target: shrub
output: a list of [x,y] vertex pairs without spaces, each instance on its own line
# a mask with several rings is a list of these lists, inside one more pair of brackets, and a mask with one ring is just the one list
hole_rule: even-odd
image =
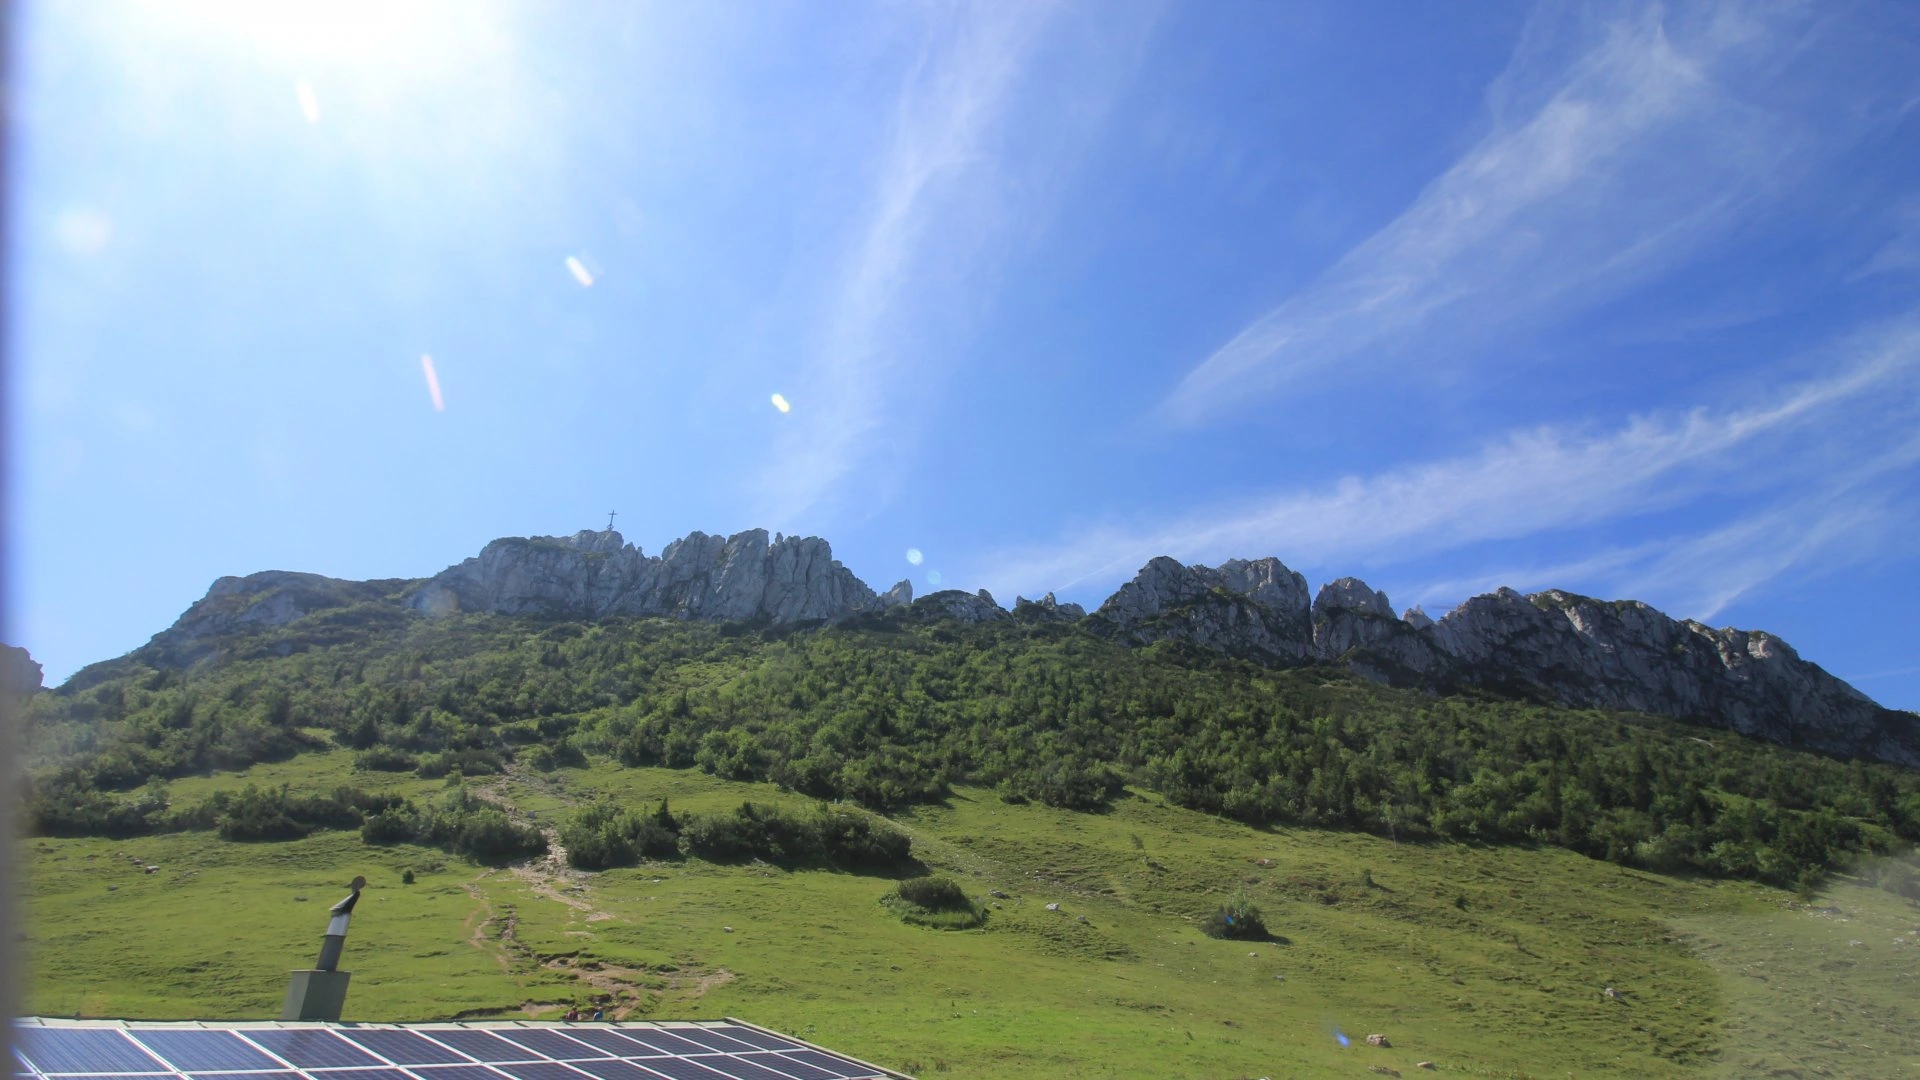
[[413,841],[418,831],[417,815],[400,808],[393,808],[368,816],[361,826],[362,842],[373,845],[385,845]]
[[927,876],[902,880],[896,887],[896,894],[905,901],[930,910],[970,908],[970,902],[957,882],[946,876]]
[[546,850],[546,841],[537,830],[514,824],[501,810],[490,807],[471,812],[462,823],[455,849],[479,862],[499,862],[540,854]]
[[226,801],[226,805],[216,818],[216,830],[223,839],[241,841],[257,841],[291,839],[305,836],[311,829],[293,820],[288,812],[286,788],[263,790],[249,783],[238,795]]
[[1245,940],[1264,940],[1269,936],[1260,911],[1247,897],[1244,892],[1237,892],[1233,898],[1210,915],[1203,924],[1202,929],[1208,936],[1220,939]]
[[736,861],[754,858],[785,865],[827,865],[850,870],[884,869],[902,864],[910,858],[910,839],[856,811],[823,807],[805,815],[794,815],[780,809],[748,802],[729,815],[693,815],[680,824],[679,847],[682,852],[716,861]]
[[892,893],[882,898],[882,904],[893,910],[905,922],[930,928],[955,930],[976,928],[984,924],[988,914],[987,909],[969,899],[956,881],[946,876],[927,876],[907,879],[898,883]]

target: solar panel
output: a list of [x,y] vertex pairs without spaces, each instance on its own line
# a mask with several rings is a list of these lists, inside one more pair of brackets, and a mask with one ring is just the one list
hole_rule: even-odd
[[15,1030],[15,1049],[34,1069],[43,1074],[62,1073],[99,1073],[152,1072],[161,1064],[117,1030],[81,1028],[48,1028],[17,1026]]
[[733,1080],[790,1080],[788,1076],[742,1058],[728,1055],[724,1056],[699,1059],[700,1063],[725,1074]]
[[[708,1048],[680,1037],[672,1033],[656,1029],[628,1030],[622,1032],[626,1037],[647,1046],[653,1047],[656,1052],[664,1056],[682,1056],[712,1052]],[[621,1054],[622,1057],[640,1056],[631,1054]]]
[[657,1058],[646,1061],[644,1067],[674,1080],[727,1080],[726,1075],[690,1060],[679,1058]]
[[895,1075],[738,1022],[702,1024],[602,1023],[536,1025],[510,1022],[368,1027],[312,1023],[252,1024],[238,1027],[114,1022],[115,1026],[42,1020],[17,1023],[15,1073],[25,1080],[864,1080]]
[[757,1048],[737,1040],[728,1038],[710,1029],[677,1029],[675,1034],[706,1047],[723,1052],[746,1052]]
[[242,1040],[232,1030],[186,1029],[136,1029],[128,1031],[132,1036],[181,1072],[275,1071],[281,1068],[281,1064]]
[[834,1080],[837,1074],[811,1066],[782,1055],[766,1053],[741,1056],[741,1060],[759,1064],[779,1072],[795,1080]]
[[[574,1067],[582,1070],[601,1080],[654,1080],[651,1076],[634,1064],[623,1060],[609,1058],[573,1063]],[[639,1044],[629,1044],[637,1048]]]
[[386,1064],[325,1028],[251,1030],[246,1033],[246,1038],[299,1069],[375,1067]]
[[[415,1032],[395,1029],[358,1029],[337,1032],[344,1038],[395,1064],[402,1065],[464,1064],[468,1061],[466,1057]],[[448,1080],[481,1080],[477,1077],[459,1077]],[[499,1080],[496,1074],[486,1074],[487,1080]]]
[[422,1080],[505,1080],[502,1074],[480,1065],[457,1065],[440,1067],[432,1066],[411,1068],[411,1071]]
[[627,1038],[615,1031],[604,1028],[577,1028],[566,1031],[567,1037],[600,1049],[616,1057],[657,1053],[652,1049]]
[[506,1041],[486,1031],[466,1029],[462,1030],[435,1030],[430,1037],[477,1061],[490,1062],[527,1061],[538,1060],[540,1056],[528,1049]]
[[505,1064],[498,1068],[518,1080],[588,1080],[584,1074],[558,1062],[545,1061],[539,1062]]
[[570,1038],[555,1031],[542,1029],[505,1029],[497,1032],[500,1036],[536,1051],[538,1057],[554,1060],[574,1060],[606,1057],[610,1055],[584,1043]]
[[783,1053],[781,1057],[811,1065],[834,1076],[850,1078],[861,1077],[870,1077],[876,1075],[873,1070],[819,1051],[809,1050],[800,1050]]
[[[67,1074],[61,1080],[179,1080],[171,1073],[133,1074],[117,1073],[115,1074]],[[32,1075],[26,1073],[23,1068],[20,1075]],[[227,1074],[231,1076],[237,1074]]]
[[724,1034],[728,1037],[761,1049],[777,1050],[782,1049],[802,1049],[801,1044],[764,1032],[735,1025],[729,1025],[710,1029]]
[[387,1068],[378,1069],[334,1070],[318,1074],[313,1079],[318,1080],[322,1076],[328,1080],[414,1080],[408,1074],[397,1069]]

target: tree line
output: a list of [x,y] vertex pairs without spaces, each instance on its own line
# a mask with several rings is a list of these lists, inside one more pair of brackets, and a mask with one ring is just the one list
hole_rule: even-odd
[[[1047,621],[970,627],[896,611],[828,627],[786,628],[649,619],[572,624],[484,615],[403,619],[371,606],[338,610],[231,642],[221,663],[182,672],[123,657],[29,703],[30,818],[46,830],[128,830],[179,812],[155,807],[155,782],[337,746],[353,747],[360,769],[474,777],[507,767],[564,768],[601,755],[628,764],[691,768],[884,811],[944,798],[956,783],[990,785],[1008,799],[1096,813],[1131,787],[1159,792],[1179,805],[1247,822],[1368,831],[1397,838],[1550,844],[1635,866],[1805,885],[1865,854],[1902,851],[1920,839],[1920,773],[1890,766],[1840,761],[1674,721],[1479,697],[1437,697],[1380,687],[1333,668],[1273,670],[1172,643],[1132,650]],[[637,823],[628,843],[649,843]]]

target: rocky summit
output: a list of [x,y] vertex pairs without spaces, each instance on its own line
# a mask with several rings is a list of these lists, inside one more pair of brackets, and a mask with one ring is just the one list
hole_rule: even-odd
[[1306,579],[1274,558],[1228,561],[1215,568],[1155,557],[1092,614],[1050,595],[1003,609],[989,593],[946,590],[916,600],[907,580],[879,595],[838,562],[824,539],[775,536],[755,529],[725,537],[695,532],[650,557],[608,529],[562,537],[504,538],[429,579],[356,582],[278,571],[221,579],[171,627],[138,653],[150,663],[180,668],[217,654],[232,638],[358,603],[417,617],[488,613],[570,619],[643,616],[785,625],[828,622],[898,609],[912,618],[1013,625],[1060,624],[1135,647],[1173,640],[1272,666],[1338,665],[1375,681],[1438,693],[1479,692],[1571,707],[1636,711],[1694,720],[1772,741],[1830,753],[1920,766],[1920,715],[1885,709],[1771,635],[1674,619],[1640,602],[1598,600],[1555,589],[1525,596],[1508,588],[1469,599],[1436,621],[1416,607],[1397,617],[1386,595],[1351,577],[1324,583],[1310,601]]
[[659,557],[649,557],[614,531],[580,532],[569,538],[504,538],[488,544],[478,556],[440,573],[409,594],[407,604],[423,613],[486,612],[578,618],[655,615],[707,620],[765,620],[778,624],[828,620],[911,601],[911,585],[905,581],[879,596],[832,557],[830,545],[821,538],[770,537],[757,528],[725,538],[697,531],[668,545]]

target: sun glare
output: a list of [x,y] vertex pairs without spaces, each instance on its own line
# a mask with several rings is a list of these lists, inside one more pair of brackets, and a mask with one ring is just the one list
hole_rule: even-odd
[[453,16],[440,5],[372,0],[179,0],[142,5],[147,18],[206,42],[222,44],[260,60],[307,64],[402,63],[435,44],[437,26],[444,28]]

